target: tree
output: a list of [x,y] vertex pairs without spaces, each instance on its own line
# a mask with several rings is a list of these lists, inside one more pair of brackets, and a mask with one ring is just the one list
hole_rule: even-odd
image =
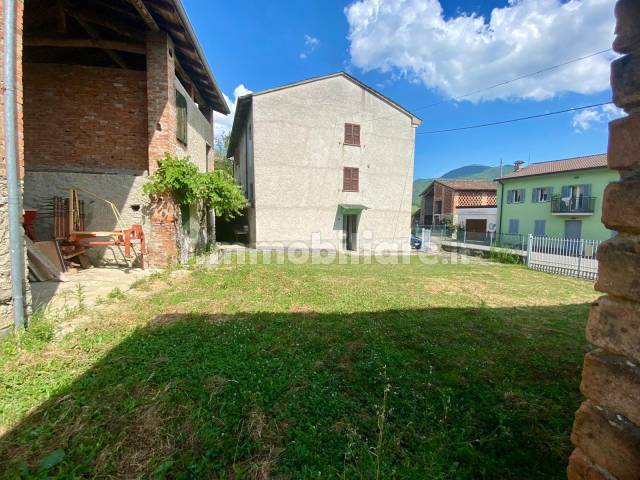
[[232,176],[234,175],[232,162],[226,157],[230,139],[230,132],[224,133],[217,136],[214,141],[214,169],[225,172]]

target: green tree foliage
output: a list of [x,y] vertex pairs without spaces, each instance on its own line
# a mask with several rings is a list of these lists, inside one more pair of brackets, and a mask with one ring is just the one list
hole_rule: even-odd
[[203,173],[198,170],[197,166],[190,161],[189,157],[179,158],[166,153],[164,158],[160,161],[158,170],[152,175],[144,186],[144,192],[152,197],[167,193],[171,194],[175,201],[182,205],[189,205],[202,201],[205,207],[214,209],[217,215],[229,219],[233,218],[245,208],[247,202],[241,190],[229,173],[223,170]]
[[233,166],[231,161],[227,157],[227,152],[230,140],[230,133],[224,133],[216,137],[214,145],[214,160],[215,170],[224,171],[233,176]]

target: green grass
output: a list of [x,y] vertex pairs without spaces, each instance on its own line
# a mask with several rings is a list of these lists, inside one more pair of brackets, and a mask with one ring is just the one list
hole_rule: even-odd
[[540,273],[509,265],[423,265],[417,262],[407,265],[231,265],[212,270],[195,269],[190,276],[157,276],[118,302],[100,307],[92,322],[64,338],[33,349],[0,349],[0,478],[150,477],[155,478],[302,478],[529,479],[565,478],[566,460],[570,452],[569,432],[580,397],[578,386],[582,358],[587,347],[583,334],[588,302],[596,298],[591,283]]

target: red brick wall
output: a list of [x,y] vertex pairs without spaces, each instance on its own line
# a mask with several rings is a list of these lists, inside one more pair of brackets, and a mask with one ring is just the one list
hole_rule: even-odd
[[[16,76],[17,116],[18,138],[17,154],[21,177],[23,176],[23,132],[22,128],[23,118],[22,52],[22,41],[24,4],[23,0],[17,0],[16,3],[17,10],[16,15]],[[4,140],[4,96],[0,93],[0,154],[1,158],[0,167],[0,177],[5,177],[6,171]],[[3,31],[4,25],[3,10],[4,12],[4,1],[0,0],[0,60],[3,58],[5,36]],[[4,88],[3,75],[3,61],[0,61],[0,81],[2,82],[2,92]]]
[[604,243],[598,251],[599,275],[596,289],[607,294],[592,305],[587,326],[587,338],[596,348],[585,356],[582,375],[581,390],[586,399],[576,414],[571,439],[576,447],[569,460],[568,475],[569,480],[640,480],[640,180],[640,59],[640,3],[636,0],[619,0],[616,5],[617,28],[614,49],[624,55],[612,63],[611,77],[614,102],[630,115],[610,123],[608,158],[609,167],[621,171],[621,181],[608,185],[604,196],[602,220],[606,226],[619,232],[617,237]]
[[148,169],[147,150],[147,121],[146,72],[118,69],[83,66],[43,64],[24,64],[24,80],[25,100],[24,107],[25,155],[27,168],[35,166],[76,166],[89,169],[118,169],[143,171]]
[[148,134],[148,155],[150,172],[154,172],[158,160],[162,158],[166,152],[175,153],[177,148],[175,102],[175,69],[174,48],[170,37],[164,32],[158,33],[149,33],[146,40],[147,54],[147,60]]

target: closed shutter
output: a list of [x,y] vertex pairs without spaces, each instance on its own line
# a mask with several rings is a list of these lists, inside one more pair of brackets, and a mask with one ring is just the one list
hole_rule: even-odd
[[352,192],[359,192],[359,169],[351,167],[344,167],[343,172],[343,191]]
[[539,188],[533,188],[532,191],[532,202],[534,202],[534,203],[539,201],[539,193],[541,189]]
[[519,226],[519,220],[517,219],[510,219],[509,222],[509,234],[513,235],[518,234]]
[[176,136],[178,140],[187,145],[187,102],[184,96],[180,92],[176,91],[176,119],[177,123],[176,128]]
[[360,125],[346,123],[345,125],[344,144],[348,145],[359,146],[360,144]]
[[546,221],[544,220],[535,220],[534,225],[534,235],[537,236],[544,236],[545,234]]
[[567,198],[571,196],[571,186],[562,186],[561,194],[561,198]]

